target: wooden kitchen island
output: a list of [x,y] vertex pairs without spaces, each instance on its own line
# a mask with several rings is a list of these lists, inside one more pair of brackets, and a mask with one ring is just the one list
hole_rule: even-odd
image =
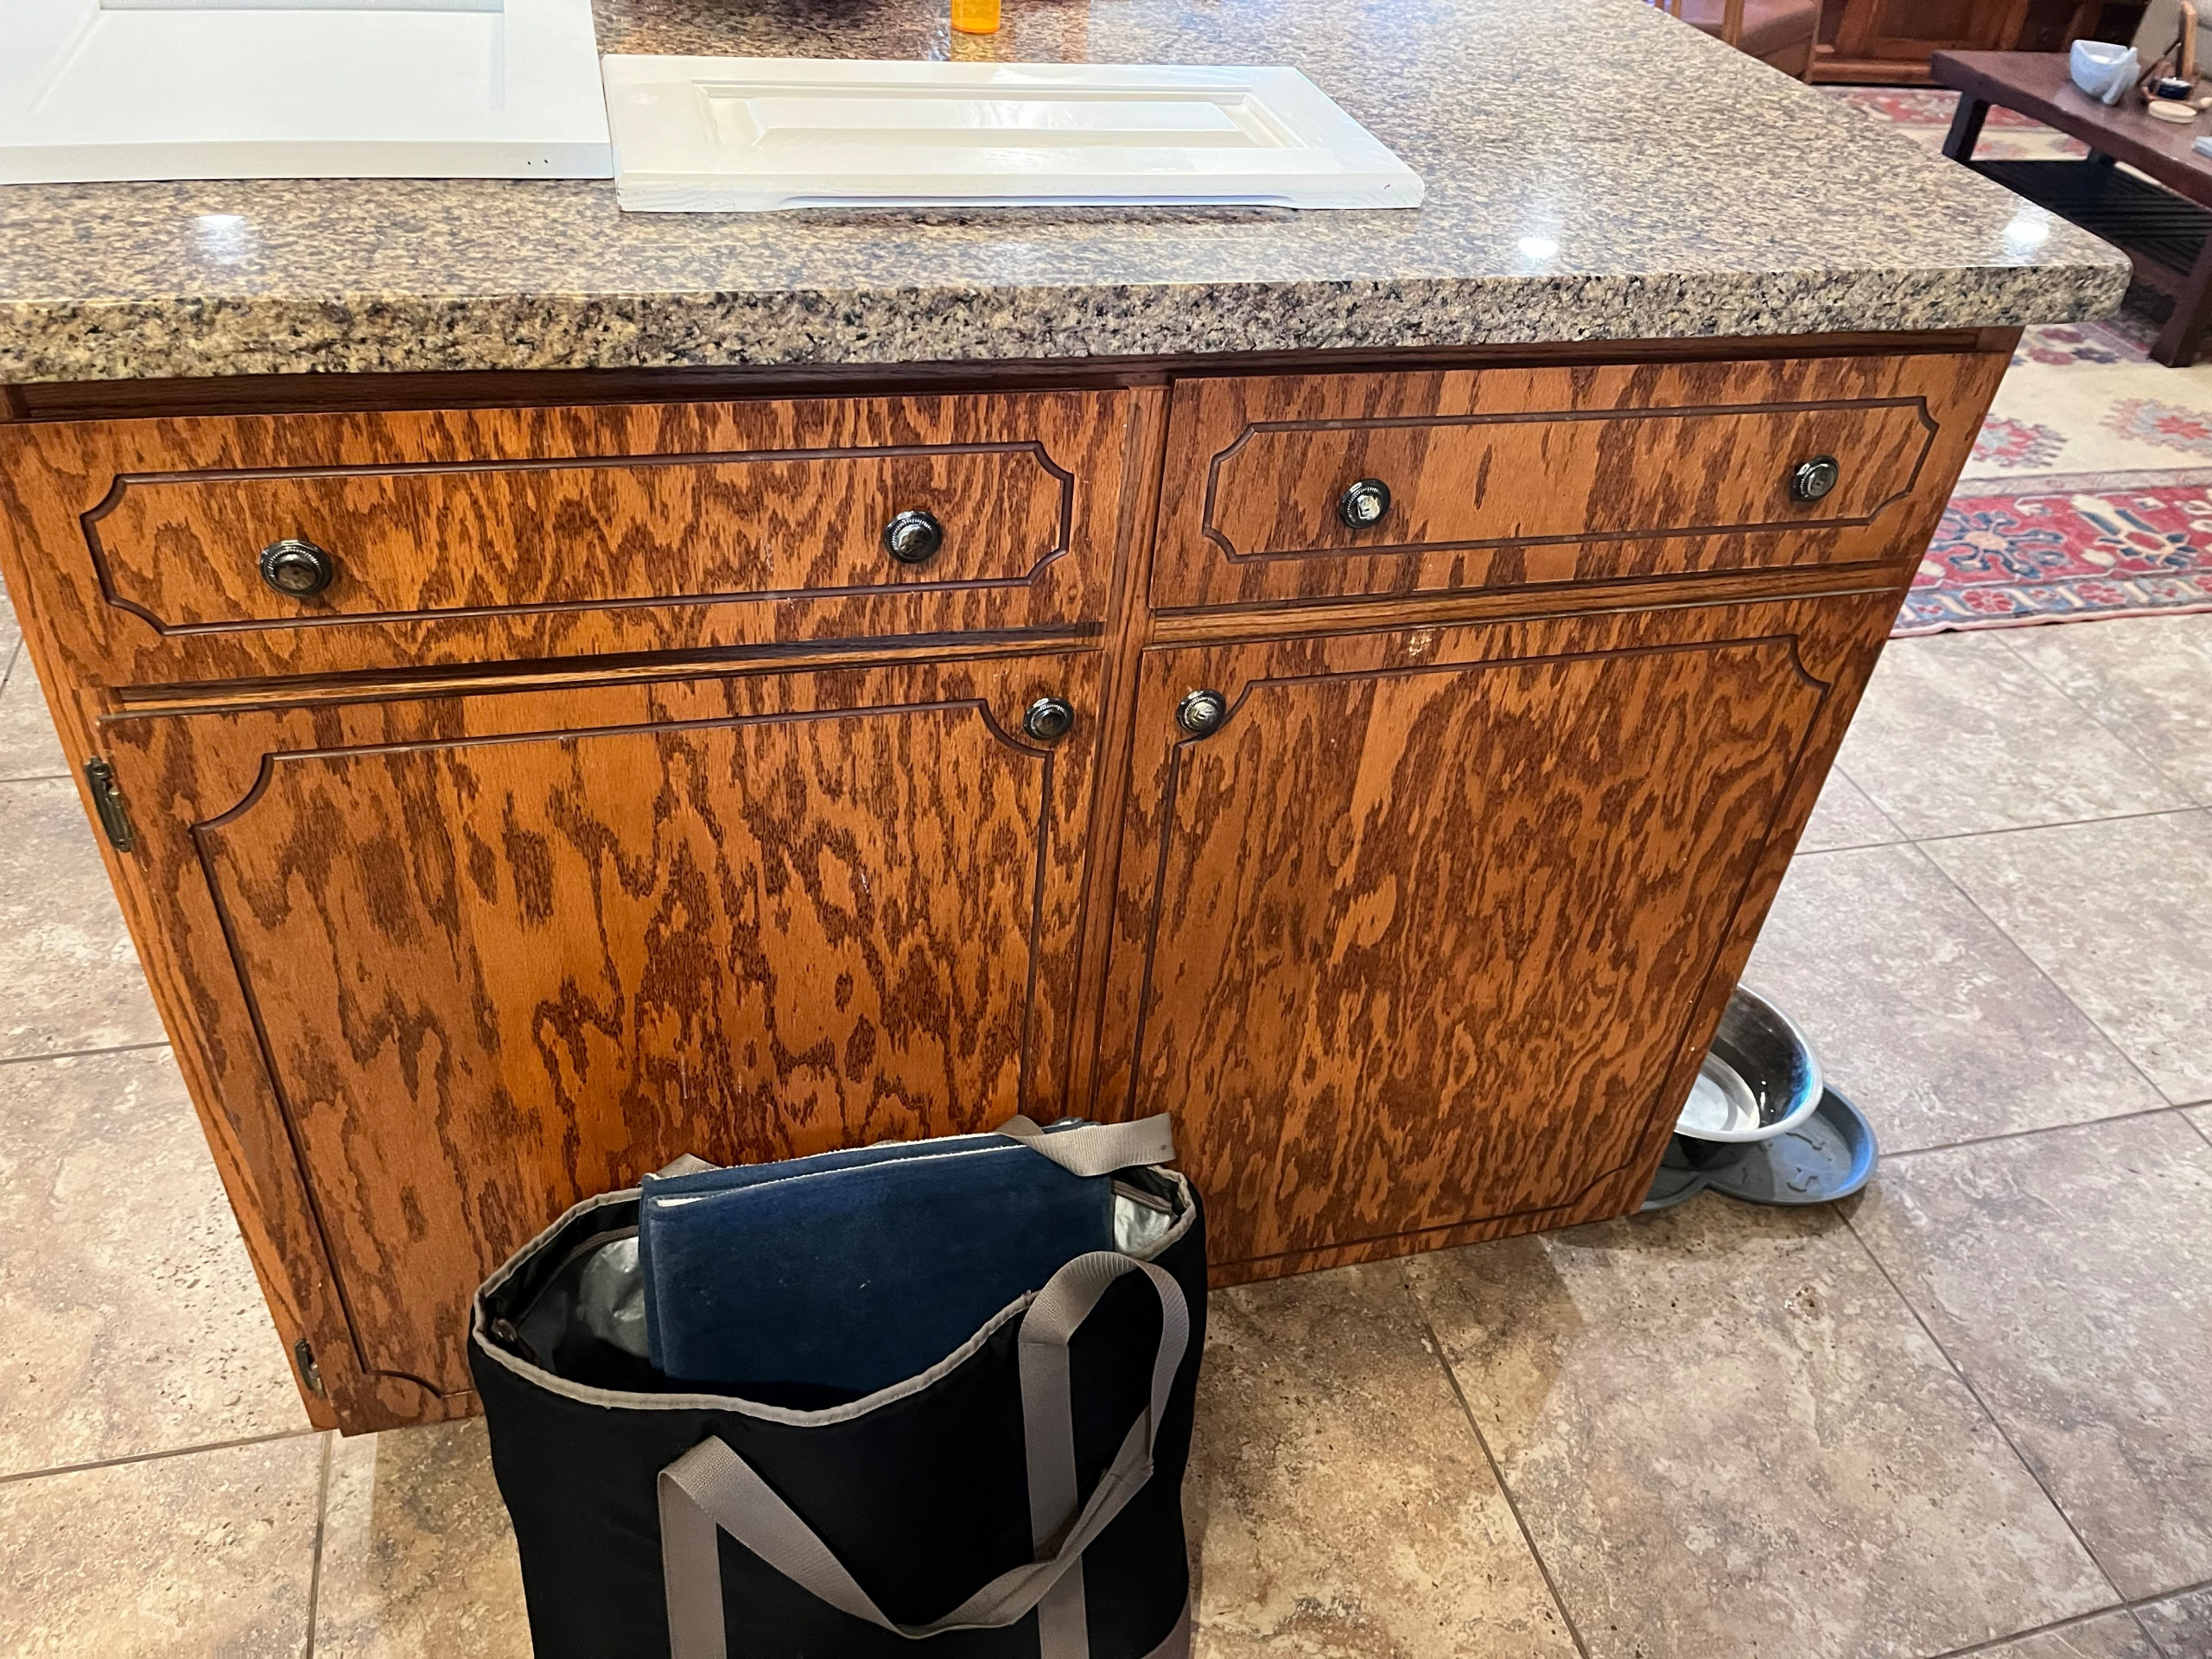
[[[2123,257],[1630,0],[1588,10],[1669,99],[1624,107],[1637,144],[1595,143],[1492,67],[1502,30],[1567,60],[1564,35],[1478,0],[1407,21],[1382,73],[1371,22],[1137,1],[1013,8],[1000,56],[1298,63],[1425,176],[1419,212],[1300,215],[1244,210],[623,219],[604,185],[380,183],[17,187],[0,194],[0,564],[260,1278],[316,1422],[359,1431],[472,1411],[462,1314],[475,1282],[565,1207],[688,1152],[728,1162],[1038,1118],[1172,1112],[1229,1282],[1633,1211],[2023,324],[2109,310],[2126,282]],[[942,19],[893,7],[831,44],[806,12],[632,3],[601,28],[606,49],[910,56],[943,48]]]

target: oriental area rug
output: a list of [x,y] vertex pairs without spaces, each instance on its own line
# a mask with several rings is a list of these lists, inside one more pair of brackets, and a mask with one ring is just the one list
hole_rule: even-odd
[[[2118,316],[2094,323],[2027,329],[1894,630],[1902,635],[2212,609],[2212,359],[2188,369],[2167,369],[2147,359],[2164,302],[2138,286]],[[1865,117],[1886,122],[1930,149],[1940,149],[1957,95],[1943,89],[1821,88]],[[2085,154],[2080,143],[2012,111],[1992,109],[1976,156],[1989,159],[2055,158]]]

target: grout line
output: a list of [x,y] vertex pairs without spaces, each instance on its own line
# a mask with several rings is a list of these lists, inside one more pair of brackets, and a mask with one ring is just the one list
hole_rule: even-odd
[[[2183,1112],[2183,1121],[2195,1129],[2207,1141],[2208,1144],[2212,1144],[2212,1128],[2187,1115],[2196,1107],[2185,1107],[2179,1109]],[[2209,1102],[2196,1103],[2200,1106],[2212,1103]]]
[[[1860,796],[1899,842],[1910,841],[1910,837],[1865,786],[1859,785],[1845,766],[1839,752],[1838,759],[1830,766],[1830,775],[1842,777],[1847,784]],[[1876,842],[1872,845],[1896,844],[1892,842]]]
[[2077,827],[2133,822],[2153,818],[2203,814],[2210,810],[2201,804],[2190,804],[2170,808],[2058,820],[2044,823],[2016,825],[1910,837],[1912,845],[1923,845],[2037,833]]
[[1591,1659],[1589,1648],[1575,1623],[1564,1596],[1538,1546],[1465,1395],[1432,1320],[1403,1270],[1400,1271],[1401,1285],[1420,1317],[1421,1327],[1489,1469],[1501,1497],[1510,1511],[1580,1659]]
[[2135,1599],[2126,1604],[2131,1610],[2137,1610],[2181,1597],[2212,1591],[2212,1579],[2160,1591]]
[[70,1051],[62,1051],[0,1057],[0,1067],[56,1060],[142,1052],[169,1047],[168,1042],[165,1039]]
[[[2024,669],[2054,690],[2064,700],[2184,798],[2196,799],[2196,791],[2191,785],[2171,774],[2119,729],[2115,729],[2097,709],[2076,698],[2069,689],[2016,647],[2011,639],[2002,637],[2022,630],[1997,630],[2005,652]],[[2198,800],[2197,805],[2212,804]]]
[[2168,1650],[2159,1643],[2145,1621],[2138,1606],[2132,1605],[2126,1610],[2129,1618],[2154,1656],[2165,1656]]
[[310,1580],[308,1595],[306,1642],[302,1659],[313,1659],[317,1637],[320,1582],[327,1532],[327,1515],[335,1435],[326,1433],[321,1459]]
[[2071,996],[2028,948],[2013,936],[1951,872],[1942,867],[1919,842],[1914,842],[1914,850],[1946,883],[2005,941],[2067,1006],[2074,1009],[2091,1029],[2098,1033],[2154,1096],[2170,1105],[2177,1104],[2147,1072],[2122,1043],[2093,1014]]
[[2015,1631],[1959,1648],[1946,1650],[1934,1659],[1962,1659],[2044,1635],[2075,1628],[2115,1613],[2133,1613],[2124,1602],[2027,1629]]
[[1885,1162],[1922,1155],[2090,1128],[2168,1114],[2185,1112],[2209,1103],[2195,1102],[2164,1104],[2105,1116],[1966,1138],[1955,1141],[1881,1153]]
[[0,1474],[0,1485],[16,1484],[45,1478],[97,1471],[163,1460],[200,1453],[276,1443],[326,1432],[311,1427],[305,1429],[238,1438],[39,1469]]
[[16,777],[0,779],[0,786],[49,781],[73,781],[73,774],[65,772],[51,773],[35,773]]
[[2117,1603],[2125,1601],[2114,1579],[2091,1548],[2077,1525],[2052,1493],[2040,1472],[2035,1469],[1958,1360],[1953,1356],[1856,1226],[1854,1216],[1843,1215],[1843,1224],[1968,1394],[2051,1506],[2107,1586]]

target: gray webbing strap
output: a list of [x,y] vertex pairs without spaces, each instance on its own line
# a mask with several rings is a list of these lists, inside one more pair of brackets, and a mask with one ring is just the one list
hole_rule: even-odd
[[1171,1116],[1165,1113],[1132,1122],[1106,1124],[1087,1124],[1048,1131],[1020,1115],[999,1126],[995,1132],[1020,1141],[1041,1154],[1080,1176],[1099,1176],[1132,1166],[1163,1164],[1174,1160]]
[[[1039,1607],[1039,1659],[1089,1659],[1080,1584],[1081,1554],[1152,1476],[1152,1450],[1189,1337],[1188,1308],[1179,1287],[1165,1270],[1114,1252],[1095,1252],[1076,1258],[1054,1275],[1022,1317],[1018,1349],[1033,1531],[1041,1559],[998,1576],[944,1617],[922,1626],[900,1625],[884,1615],[822,1541],[754,1471],[719,1438],[709,1437],[659,1473],[658,1498],[672,1659],[727,1659],[717,1529],[726,1530],[753,1554],[829,1605],[884,1630],[916,1641],[950,1630],[1005,1627]],[[1109,1284],[1128,1271],[1145,1274],[1161,1301],[1162,1327],[1146,1414],[1132,1425],[1088,1503],[1077,1514],[1071,1401],[1066,1345]],[[1061,1583],[1077,1586],[1062,1597]]]

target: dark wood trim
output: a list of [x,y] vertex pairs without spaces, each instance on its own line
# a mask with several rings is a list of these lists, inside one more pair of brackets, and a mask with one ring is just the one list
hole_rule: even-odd
[[991,362],[475,372],[378,374],[299,374],[104,381],[24,383],[5,387],[9,419],[62,421],[221,415],[543,406],[646,401],[680,402],[807,396],[890,396],[997,391],[1118,388],[1156,385],[1172,378],[1281,372],[1382,372],[1414,365],[1429,369],[2012,351],[2018,328],[1966,328],[1953,330],[1427,347],[1374,351],[1315,351]]

